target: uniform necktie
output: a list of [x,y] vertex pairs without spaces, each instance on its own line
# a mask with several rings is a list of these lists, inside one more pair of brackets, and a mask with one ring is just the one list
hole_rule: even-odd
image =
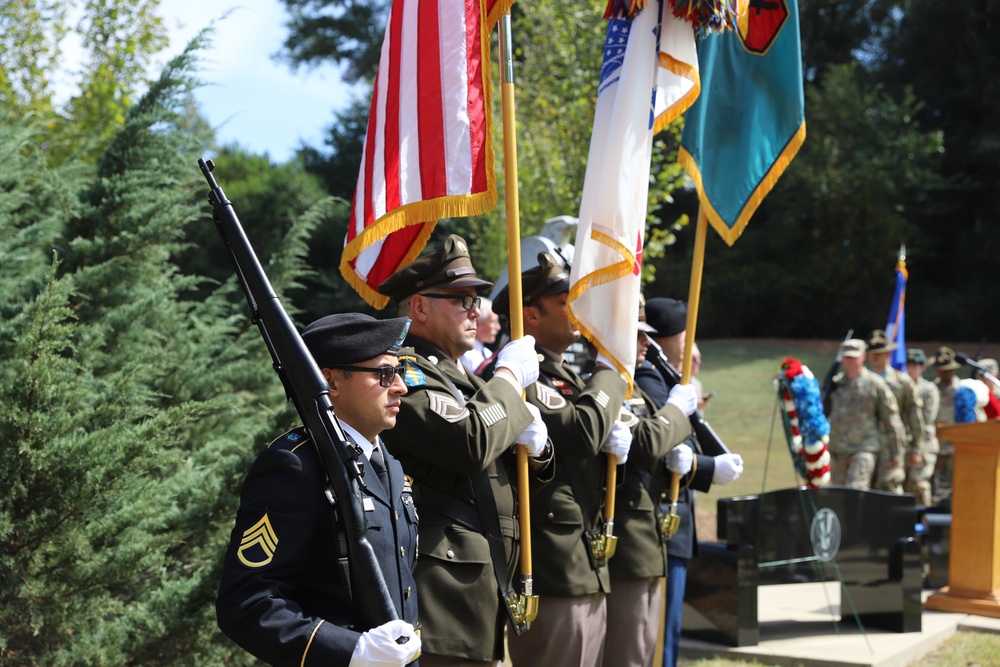
[[372,451],[370,458],[370,463],[387,493],[391,491],[386,467],[383,455],[380,447],[375,447]]

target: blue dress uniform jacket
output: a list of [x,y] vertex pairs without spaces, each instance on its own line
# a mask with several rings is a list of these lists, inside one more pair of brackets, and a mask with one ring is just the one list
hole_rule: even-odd
[[[338,561],[340,550],[330,514],[334,511],[325,493],[326,477],[318,455],[304,428],[298,428],[277,439],[257,457],[244,483],[236,521],[224,563],[216,609],[220,629],[243,648],[271,665],[347,667],[361,632],[371,628],[355,626],[349,594]],[[372,545],[399,617],[416,626],[418,609],[415,581],[411,573],[417,556],[417,518],[408,484],[398,460],[384,453],[391,491],[385,490],[370,464],[362,459],[367,490],[362,490],[368,540]],[[353,582],[355,597],[367,594],[363,582]]]
[[679,408],[668,403],[658,409],[649,396],[636,386],[631,398],[627,399],[621,420],[632,428],[633,440],[625,467],[625,476],[619,483],[616,494],[615,534],[619,537],[616,553],[608,562],[611,580],[665,577],[667,551],[665,541],[661,536],[657,514],[661,497],[670,488],[664,458],[674,446],[683,441],[692,433],[690,421]]
[[414,572],[420,591],[421,640],[424,653],[482,661],[503,659],[506,612],[501,607],[489,544],[483,532],[456,522],[454,515],[479,516],[471,477],[486,470],[493,492],[505,548],[507,585],[513,580],[519,555],[516,498],[516,458],[512,444],[533,420],[518,391],[502,377],[488,382],[470,374],[429,341],[410,335],[398,357],[406,368],[407,394],[403,396],[396,427],[382,436],[414,481],[414,497],[421,519],[420,531],[421,557]]
[[555,468],[553,481],[533,495],[531,503],[534,585],[537,595],[582,596],[611,590],[607,567],[592,568],[588,545],[583,536],[585,530],[597,530],[601,521],[608,458],[601,451],[601,446],[618,417],[628,385],[615,371],[604,368],[596,371],[586,382],[568,366],[552,358],[550,354],[538,347],[541,356],[539,380],[526,389],[526,399],[538,408],[547,426],[554,450]]
[[[714,458],[701,453],[696,437],[691,436],[686,443],[693,448],[696,461],[693,471],[681,479],[681,486],[678,498],[677,514],[681,517],[677,533],[667,542],[668,555],[689,559],[697,553],[697,538],[694,511],[694,491],[706,492],[711,488],[715,464]],[[663,407],[668,397],[669,390],[659,371],[647,362],[636,369],[634,379],[636,384],[652,401],[657,408]],[[663,511],[669,511],[670,500],[665,489],[660,500]]]

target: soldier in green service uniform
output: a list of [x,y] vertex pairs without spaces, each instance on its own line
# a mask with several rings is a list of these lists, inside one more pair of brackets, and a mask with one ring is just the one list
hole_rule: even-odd
[[894,469],[903,458],[905,443],[905,436],[897,405],[890,389],[882,378],[864,367],[866,343],[858,339],[849,339],[840,344],[842,376],[834,379],[838,388],[830,394],[831,409],[828,417],[830,423],[831,483],[864,490],[870,489],[878,460],[888,461],[888,469]]
[[[522,273],[524,331],[536,340],[540,364],[540,378],[526,389],[527,400],[541,410],[555,449],[555,479],[532,498],[531,510],[535,590],[539,595],[539,614],[528,631],[519,636],[509,636],[509,648],[515,667],[530,667],[536,665],[594,667],[601,665],[606,628],[605,596],[611,588],[607,564],[594,557],[587,535],[603,532],[602,511],[607,464],[605,453],[614,453],[622,463],[626,459],[632,433],[617,419],[628,387],[610,361],[598,356],[596,370],[586,382],[563,362],[563,352],[581,336],[570,321],[566,305],[570,277],[551,255],[540,253],[539,265]],[[509,315],[509,294],[505,288],[494,300],[495,313]],[[485,378],[501,365],[484,368]]]
[[[923,450],[922,440],[926,433],[923,415],[921,397],[917,395],[913,381],[907,374],[892,367],[888,364],[890,352],[898,347],[891,342],[883,330],[877,329],[872,331],[867,341],[867,359],[873,372],[879,375],[886,381],[896,400],[905,434],[907,456],[896,460],[894,466],[890,468],[890,460],[878,460],[875,489],[902,494],[906,478],[906,461],[910,452]],[[881,454],[886,455],[886,451],[882,450]]]
[[939,410],[940,396],[934,384],[924,378],[923,373],[927,366],[928,360],[923,350],[918,348],[909,348],[907,352],[907,373],[915,384],[915,390],[921,401],[921,408],[924,424],[924,437],[919,440],[915,438],[907,452],[907,479],[904,486],[905,491],[913,493],[918,503],[927,506],[931,505],[932,501],[931,479],[938,456],[939,444],[936,433],[935,419]]
[[545,427],[536,410],[521,399],[521,391],[538,377],[538,360],[530,336],[510,343],[497,353],[497,374],[487,382],[467,372],[458,359],[474,345],[480,301],[479,292],[493,286],[477,276],[463,238],[451,234],[438,251],[416,259],[381,284],[378,290],[398,304],[400,314],[412,319],[405,345],[399,352],[408,392],[402,399],[396,429],[384,439],[413,480],[413,495],[420,518],[420,556],[415,568],[423,642],[422,666],[427,667],[478,665],[499,665],[504,656],[504,628],[507,607],[501,597],[510,593],[518,556],[515,441],[526,445],[537,477],[548,474],[552,458]]
[[[616,490],[615,534],[619,537],[617,550],[608,563],[613,588],[607,599],[607,632],[603,667],[644,667],[654,664],[663,601],[662,580],[666,575],[667,551],[659,506],[660,499],[669,489],[669,477],[664,459],[674,447],[684,442],[692,432],[689,416],[695,409],[699,392],[693,385],[676,385],[668,402],[658,410],[653,400],[636,384],[621,413],[621,420],[632,430],[633,440],[625,467],[625,473]],[[641,299],[636,362],[637,367],[643,363],[650,343],[646,334],[655,335],[657,330],[645,322],[645,312]]]

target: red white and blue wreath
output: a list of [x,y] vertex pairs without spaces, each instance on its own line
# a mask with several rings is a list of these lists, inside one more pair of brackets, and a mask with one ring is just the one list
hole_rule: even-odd
[[830,481],[830,455],[828,450],[830,426],[823,411],[819,383],[808,367],[789,356],[783,361],[775,382],[781,405],[782,417],[786,438],[796,470],[806,481],[808,487],[816,488],[828,485]]

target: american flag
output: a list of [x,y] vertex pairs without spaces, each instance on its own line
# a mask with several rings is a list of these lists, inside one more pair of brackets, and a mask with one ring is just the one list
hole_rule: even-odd
[[491,132],[489,31],[514,0],[395,0],[391,6],[373,93],[365,145],[340,266],[341,273],[368,303],[382,309],[388,300],[376,291],[379,284],[420,254],[439,218],[475,215],[493,210],[497,200]]

